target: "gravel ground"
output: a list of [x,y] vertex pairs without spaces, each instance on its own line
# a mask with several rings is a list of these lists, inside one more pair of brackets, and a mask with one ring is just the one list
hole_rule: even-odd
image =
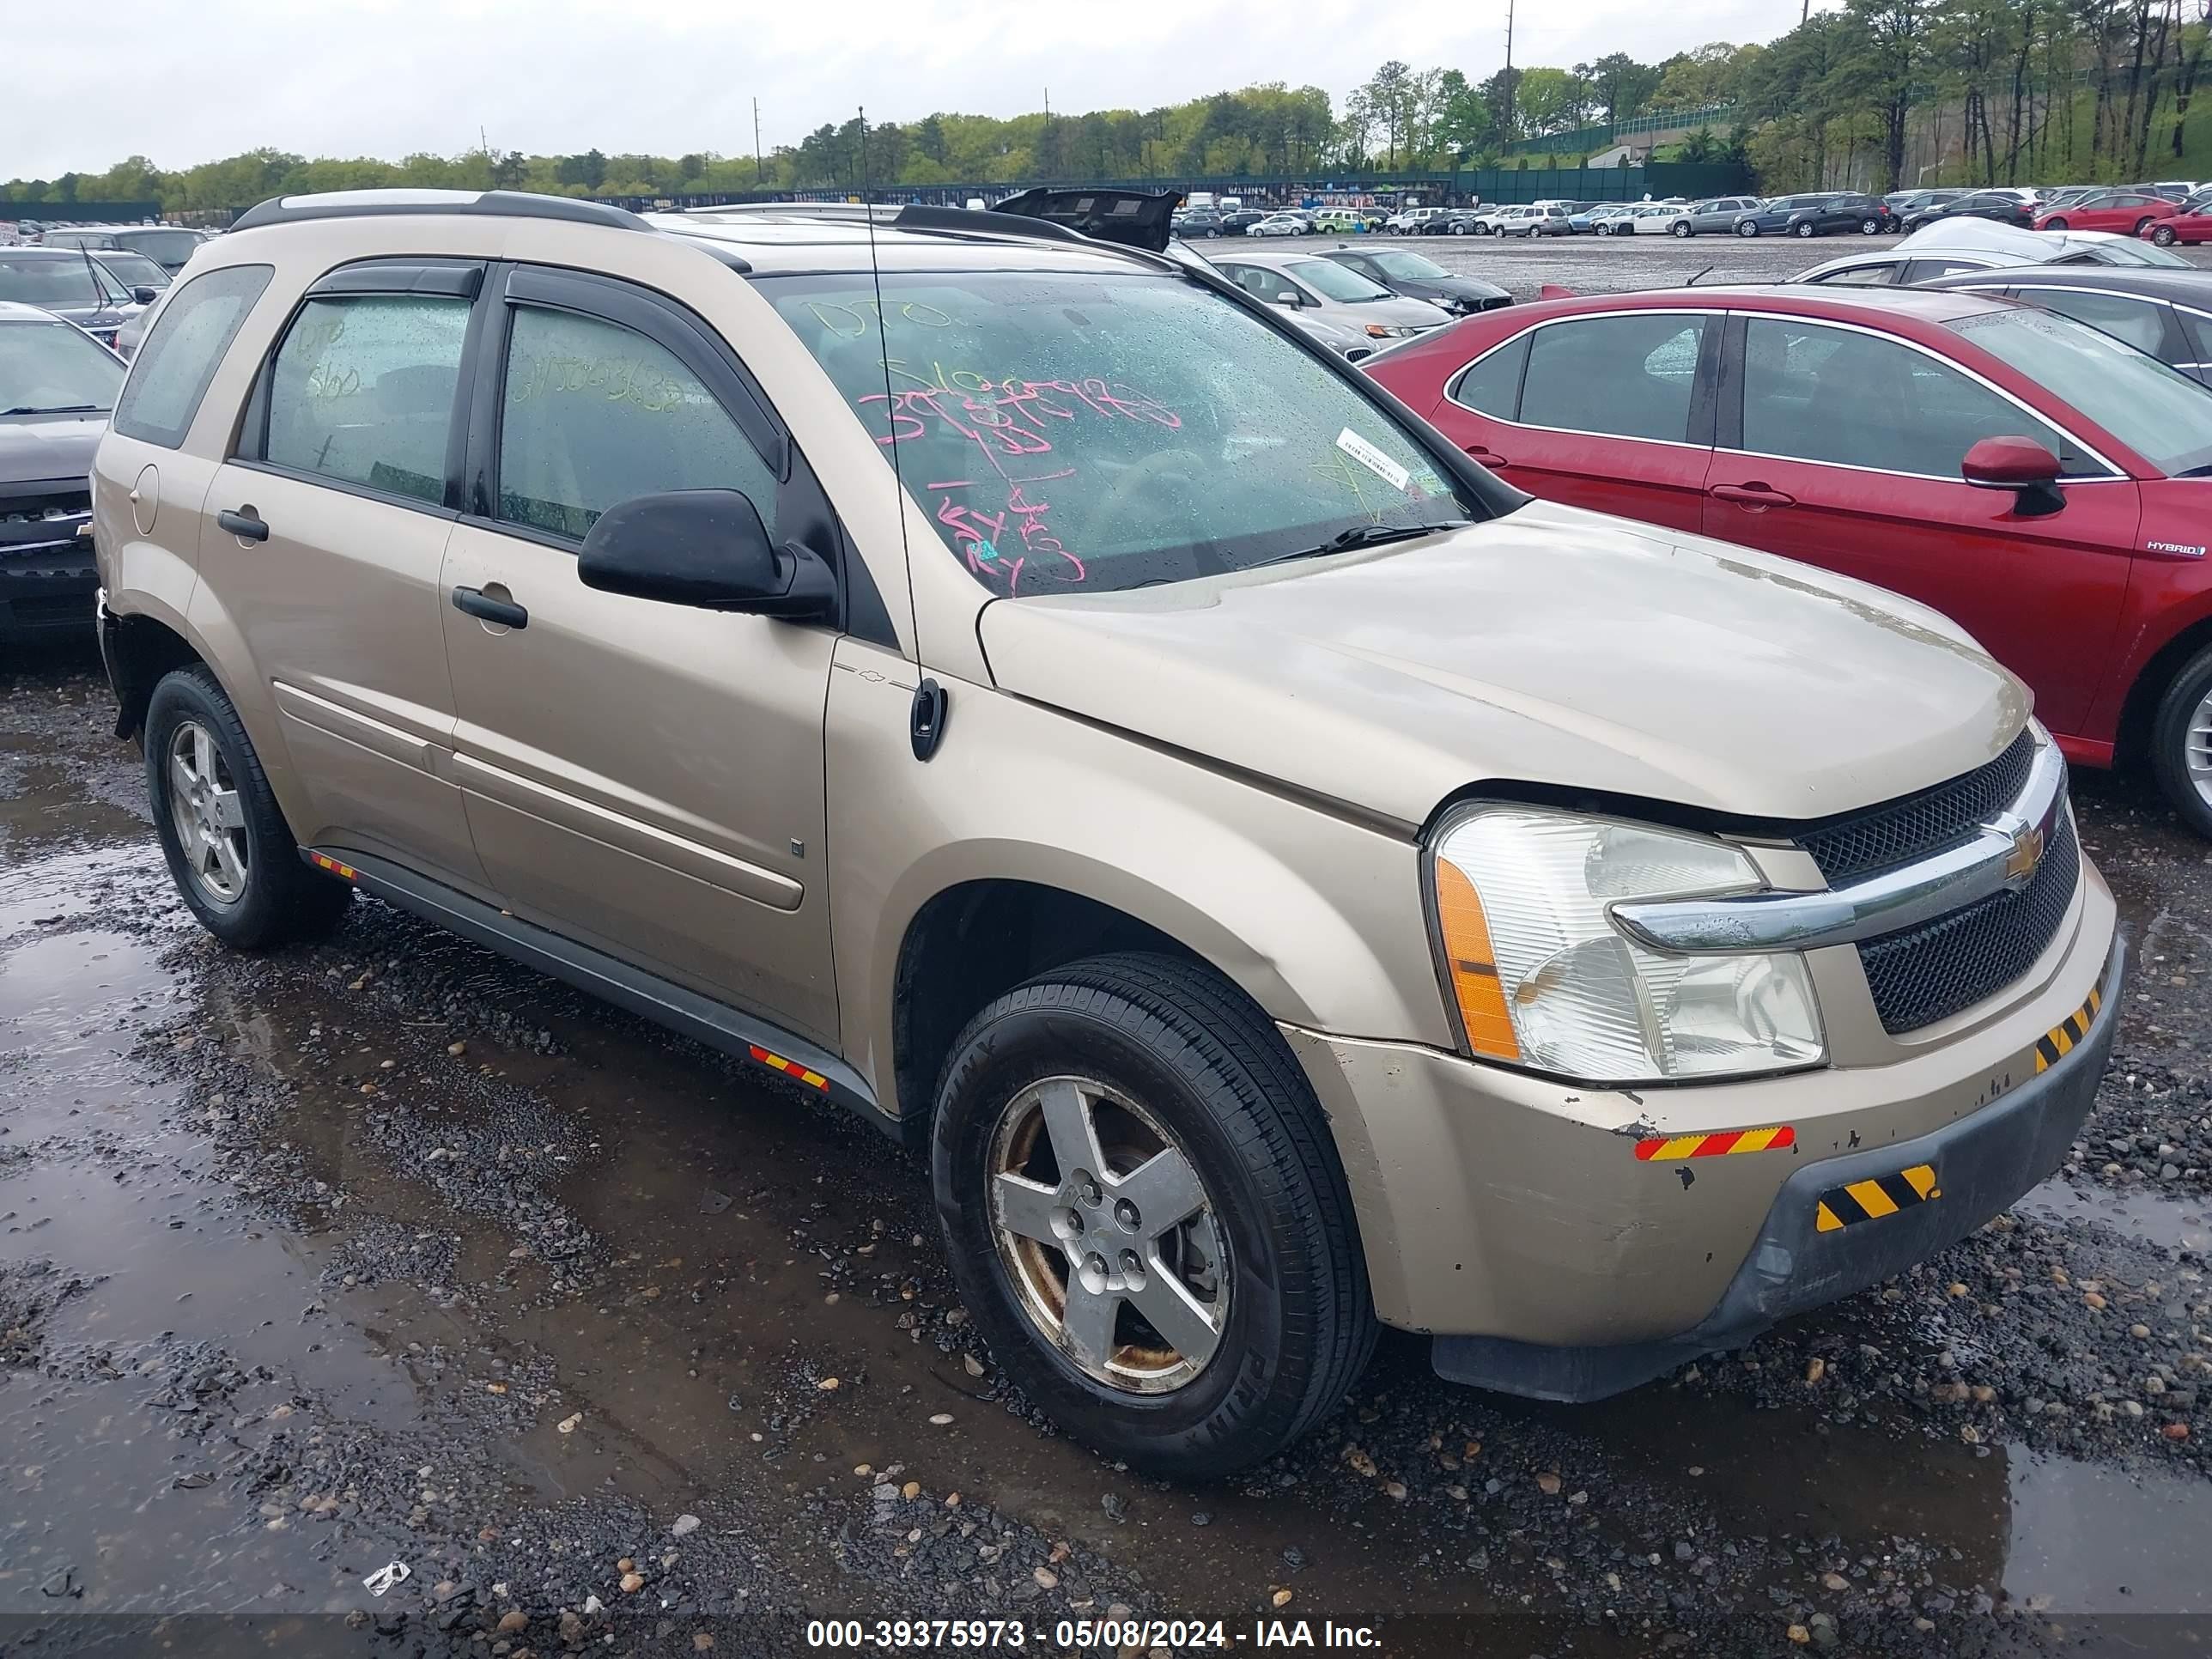
[[[106,736],[112,705],[90,665],[67,656],[0,670],[0,1652],[528,1654],[799,1651],[817,1618],[1003,1618],[1051,1637],[1056,1620],[1133,1613],[1221,1620],[1227,1645],[1256,1647],[1262,1620],[1381,1622],[1386,1651],[1548,1655],[2195,1651],[2212,1632],[2207,1245],[2212,1165],[2204,939],[2212,854],[2129,781],[2080,780],[2084,837],[2124,899],[2139,953],[2112,1073],[2067,1166],[2005,1218],[1900,1279],[1608,1403],[1565,1409],[1483,1395],[1437,1382],[1418,1342],[1393,1338],[1345,1407],[1290,1455],[1233,1484],[1194,1490],[1134,1477],[1061,1440],[1002,1383],[953,1296],[918,1163],[818,1103],[366,900],[328,945],[246,960],[215,948],[175,902],[140,810],[136,753]],[[392,1561],[410,1577],[380,1598],[362,1581]]]

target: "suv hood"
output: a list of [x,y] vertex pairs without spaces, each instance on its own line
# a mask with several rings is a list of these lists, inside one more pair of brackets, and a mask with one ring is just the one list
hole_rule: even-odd
[[1942,616],[1884,591],[1769,556],[1549,503],[1533,502],[1498,520],[1432,538],[1224,577],[1115,593],[992,602],[978,624],[991,672],[1003,690],[1231,768],[1408,824],[1423,823],[1447,795],[1484,781],[1529,782],[1680,803],[1740,819],[1813,819],[1897,797],[1965,773],[1999,754],[2028,715],[2027,690]]
[[88,478],[99,439],[109,422],[105,412],[91,416],[32,416],[0,419],[0,483],[61,482],[85,483]]

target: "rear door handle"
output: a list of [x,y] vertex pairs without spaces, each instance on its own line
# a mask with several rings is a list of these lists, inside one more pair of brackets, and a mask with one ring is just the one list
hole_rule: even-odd
[[216,517],[219,526],[242,540],[258,543],[266,542],[269,535],[269,526],[248,505],[235,510],[227,509],[219,511]]
[[1736,503],[1749,509],[1795,505],[1795,497],[1760,483],[1741,484],[1721,484],[1711,486],[1708,493],[1715,498]]
[[528,611],[520,605],[489,597],[479,588],[456,586],[452,591],[451,602],[456,609],[489,623],[514,629],[527,627]]
[[1464,446],[1465,451],[1470,457],[1483,465],[1492,468],[1509,465],[1507,459],[1480,444],[1477,443]]

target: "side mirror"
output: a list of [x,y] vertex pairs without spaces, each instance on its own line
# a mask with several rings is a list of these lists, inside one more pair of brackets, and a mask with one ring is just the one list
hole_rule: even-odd
[[1274,302],[1278,304],[1295,307],[1300,305],[1301,301],[1297,294],[1292,291],[1285,290],[1275,295]]
[[2008,490],[2017,495],[2016,510],[2023,516],[2043,516],[2063,509],[2066,501],[2057,484],[2061,471],[2059,459],[2040,442],[2026,436],[2010,435],[1984,439],[1975,443],[1963,458],[1960,469],[1965,482],[1977,488]]
[[141,306],[150,306],[156,302],[160,291],[149,286],[140,285],[131,289],[131,297],[134,302]]
[[736,489],[712,489],[650,494],[618,503],[596,520],[579,551],[578,574],[586,587],[666,603],[797,620],[817,619],[835,614],[836,596],[835,577],[821,557],[798,544],[774,544],[753,501]]

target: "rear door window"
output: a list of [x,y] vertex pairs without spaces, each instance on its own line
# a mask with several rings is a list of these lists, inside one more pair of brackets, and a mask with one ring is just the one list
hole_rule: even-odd
[[1465,369],[1450,389],[1450,398],[1460,404],[1497,419],[1516,420],[1523,373],[1529,352],[1532,336],[1525,334],[1485,356]]
[[433,506],[443,503],[447,449],[471,301],[459,297],[409,295],[313,298],[301,309],[276,353],[267,391],[268,424],[263,458],[272,465]]
[[1592,434],[1686,442],[1697,364],[1707,318],[1661,311],[1637,315],[1582,319],[1542,326],[1533,337],[1518,419],[1528,424]]
[[179,447],[219,364],[274,273],[270,264],[232,265],[204,272],[171,293],[137,353],[112,419],[114,429],[125,436],[170,448]]

